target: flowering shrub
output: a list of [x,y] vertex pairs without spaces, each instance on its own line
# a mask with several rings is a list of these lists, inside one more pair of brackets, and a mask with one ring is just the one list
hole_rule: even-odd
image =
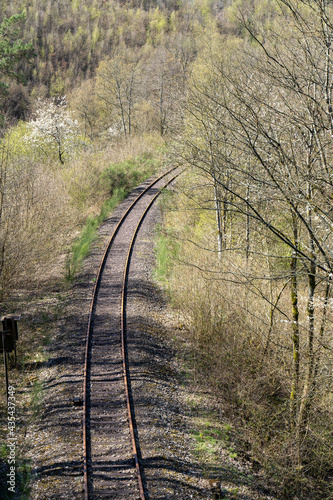
[[29,142],[41,149],[47,156],[54,154],[57,156],[61,164],[64,164],[66,157],[73,156],[81,144],[80,138],[79,125],[77,120],[73,119],[71,113],[66,107],[66,100],[65,96],[56,102],[55,98],[48,101],[40,101],[36,114],[36,118],[29,123]]

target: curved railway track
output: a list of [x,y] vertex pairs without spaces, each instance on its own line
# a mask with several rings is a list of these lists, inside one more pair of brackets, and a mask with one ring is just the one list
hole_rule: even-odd
[[152,182],[136,197],[117,224],[106,248],[96,279],[89,315],[86,340],[83,397],[83,454],[84,476],[84,500],[103,498],[122,499],[147,499],[144,475],[141,465],[141,456],[131,392],[126,339],[126,287],[132,251],[138,231],[145,216],[163,188],[172,182],[179,174],[173,168]]

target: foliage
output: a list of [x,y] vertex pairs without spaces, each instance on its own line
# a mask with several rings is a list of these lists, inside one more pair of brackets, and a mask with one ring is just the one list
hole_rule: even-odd
[[98,228],[119,203],[124,199],[133,188],[154,172],[157,166],[152,154],[146,153],[118,164],[110,165],[102,174],[100,180],[100,189],[109,196],[102,206],[98,216],[88,218],[84,227],[79,236],[74,242],[67,259],[66,268],[66,280],[71,281],[80,267],[85,257],[89,254],[91,246],[97,236],[97,232]]
[[186,48],[186,40],[174,38],[168,42],[170,46],[153,48],[147,46],[141,49],[129,49],[123,46],[114,51],[113,57],[103,60],[99,65],[96,72],[96,91],[100,108],[100,113],[103,117],[104,125],[110,138],[116,138],[122,135],[127,136],[158,130],[161,135],[173,133],[179,125],[179,110],[184,97],[188,67],[193,51],[188,52]]
[[193,33],[199,15],[191,3],[185,2],[181,5],[177,2],[100,2],[96,0],[82,1],[79,7],[76,2],[65,2],[61,0],[56,3],[50,1],[47,5],[40,0],[34,0],[28,4],[20,0],[14,0],[10,3],[1,0],[0,9],[3,15],[10,16],[17,11],[25,9],[27,18],[22,39],[32,41],[35,48],[36,56],[34,67],[27,68],[30,81],[38,93],[45,89],[46,93],[45,97],[57,96],[68,92],[87,78],[93,77],[96,69],[101,61],[114,53],[115,48],[126,45],[131,51],[146,45],[156,46],[165,42],[171,32]]
[[36,114],[36,118],[29,123],[28,130],[30,131],[28,138],[30,143],[41,150],[47,156],[54,153],[58,158],[61,164],[64,164],[66,158],[74,155],[80,144],[80,140],[78,122],[72,118],[71,113],[66,108],[66,101],[63,97],[57,103],[54,99],[47,102],[40,102]]
[[[264,18],[261,23],[245,8],[239,11],[239,19],[249,38],[240,44],[231,39],[223,40],[216,31],[207,33],[199,62],[195,67],[187,99],[184,132],[175,153],[191,171],[189,186],[184,185],[184,205],[193,210],[188,227],[177,227],[183,241],[187,236],[189,242],[183,245],[182,263],[191,266],[194,282],[190,285],[195,297],[188,301],[189,287],[181,265],[177,265],[175,289],[180,291],[178,300],[191,319],[194,346],[204,378],[222,371],[221,386],[228,385],[235,405],[239,405],[253,447],[264,463],[264,448],[255,439],[253,430],[275,428],[277,438],[267,437],[267,465],[272,458],[282,477],[285,469],[297,482],[299,488],[307,487],[314,478],[323,485],[329,476],[331,456],[322,463],[323,452],[313,451],[311,432],[324,444],[327,430],[319,424],[319,413],[325,410],[332,393],[332,372],[323,376],[332,359],[331,309],[332,247],[332,212],[329,192],[332,186],[332,61],[329,38],[332,34],[331,10],[319,2],[295,4],[285,1],[278,13],[287,20],[282,29],[276,16],[269,26]],[[223,301],[219,298],[213,282],[223,282]],[[284,456],[278,454],[279,447],[284,447]],[[269,365],[275,375],[269,376]],[[318,73],[326,76],[317,80]]]
[[103,130],[103,125],[101,108],[96,91],[96,84],[95,79],[90,79],[83,82],[72,94],[70,98],[71,106],[78,118],[85,139],[86,141],[88,137],[91,141],[97,138],[98,134]]
[[[32,43],[23,43],[23,41],[18,38],[26,19],[26,15],[24,13],[11,16],[9,19],[4,18],[0,25],[0,75],[23,82],[26,81],[23,72],[17,69],[18,63],[30,60],[34,54]],[[0,96],[6,94],[8,90],[8,83],[1,81],[0,84]]]
[[[68,231],[77,218],[75,211],[70,205],[68,190],[61,177],[61,172],[54,170],[50,170],[49,165],[42,165],[33,155],[29,155],[25,147],[19,147],[18,143],[8,134],[2,141],[0,149],[0,249],[0,296],[10,293],[11,289],[24,280],[33,283],[37,275],[41,277],[45,268],[52,260],[58,256],[68,236]],[[18,134],[17,140],[19,140],[21,132],[16,130]]]
[[156,268],[155,273],[156,277],[159,281],[163,282],[167,285],[169,279],[172,274],[172,262],[178,257],[179,251],[179,245],[173,237],[171,230],[167,231],[163,230],[161,226],[158,230],[155,248],[156,258]]
[[130,158],[119,164],[112,164],[106,168],[101,177],[101,180],[108,192],[112,194],[116,188],[123,188],[127,193],[132,189],[134,185],[138,184],[154,172],[156,171],[158,164],[152,153],[144,153],[134,158]]
[[[94,223],[94,229],[127,193],[134,186],[158,168],[160,153],[158,149],[161,143],[160,138],[150,136],[146,138],[132,139],[131,143],[121,143],[107,147],[103,143],[100,150],[98,147],[86,149],[74,157],[67,157],[66,168],[59,168],[59,161],[56,157],[41,155],[31,142],[26,141],[29,123],[20,122],[2,139],[0,152],[0,297],[10,296],[13,289],[22,286],[35,286],[43,277],[46,270],[59,260],[73,240],[78,228],[90,217],[100,213],[100,217]],[[113,168],[105,168],[109,163]],[[112,173],[114,168],[116,177]]]
[[98,68],[97,77],[98,94],[104,105],[105,114],[109,123],[108,131],[111,136],[122,134],[129,137],[132,133],[133,123],[133,109],[139,98],[138,87],[138,77],[142,63],[139,52],[125,48],[120,52],[116,53],[112,59],[103,61]]
[[27,139],[29,132],[29,127],[28,123],[20,120],[17,124],[9,129],[6,136],[6,140],[10,151],[10,155],[12,159],[18,159],[29,156],[29,155],[34,156],[34,149]]

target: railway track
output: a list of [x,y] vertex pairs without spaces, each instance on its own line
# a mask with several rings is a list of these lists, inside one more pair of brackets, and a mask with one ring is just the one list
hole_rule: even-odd
[[126,336],[126,287],[132,251],[137,233],[146,214],[163,188],[172,182],[179,174],[174,168],[144,187],[120,219],[110,239],[101,262],[96,279],[89,316],[86,340],[83,397],[83,451],[84,473],[84,500],[107,498],[129,500],[139,498],[143,500],[148,498],[141,462],[141,456],[133,402],[131,394],[131,386],[128,362]]

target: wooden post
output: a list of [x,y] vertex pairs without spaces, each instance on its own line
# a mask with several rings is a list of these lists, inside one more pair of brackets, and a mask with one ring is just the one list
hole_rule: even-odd
[[2,333],[2,339],[3,353],[4,359],[5,377],[6,389],[6,393],[7,405],[8,403],[8,374],[7,357],[7,353],[5,347],[5,334],[3,330]]

